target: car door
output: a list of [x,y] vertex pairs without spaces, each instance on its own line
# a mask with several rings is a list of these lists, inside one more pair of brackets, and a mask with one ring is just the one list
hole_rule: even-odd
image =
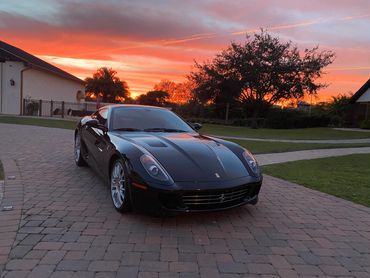
[[[96,163],[99,170],[104,176],[106,174],[105,171],[108,162],[106,161],[108,156],[107,157],[107,153],[109,150],[110,142],[109,137],[107,133],[100,129],[96,129],[95,148],[95,153]],[[98,115],[97,113],[97,118],[100,124],[105,126],[106,128],[108,125],[107,119],[108,115],[108,108],[102,108],[100,109]]]
[[[97,127],[93,127],[89,126],[90,127],[85,127],[84,133],[84,137],[86,141],[86,146],[88,150],[88,160],[91,166],[95,167],[99,171],[101,171],[102,161],[103,157],[103,153],[106,148],[105,140],[104,137],[107,136],[103,130]],[[98,120],[101,125],[107,126],[107,119],[108,109],[103,107],[93,114],[91,117]]]

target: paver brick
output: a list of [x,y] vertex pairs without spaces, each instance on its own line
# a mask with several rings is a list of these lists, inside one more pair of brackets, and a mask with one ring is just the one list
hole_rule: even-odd
[[12,259],[14,260],[10,260],[6,265],[6,269],[9,270],[31,270],[38,264],[39,260],[35,259]]
[[63,245],[63,243],[59,242],[38,242],[34,247],[34,249],[47,250],[56,250],[60,249]]
[[41,259],[40,264],[50,264],[55,265],[59,263],[62,260],[66,253],[66,251],[62,250],[51,250],[53,251],[48,251],[45,256]]
[[31,272],[27,277],[28,278],[46,278],[50,277],[54,270],[55,266],[53,265],[39,265],[35,267],[34,267]]
[[192,262],[170,262],[170,263],[169,267],[171,272],[198,272],[198,266],[196,263]]
[[103,271],[117,271],[119,267],[119,261],[105,261],[102,260],[98,261],[92,261],[89,266],[88,269],[90,271],[94,271],[98,272]]
[[239,274],[248,273],[248,270],[246,265],[242,263],[228,262],[219,262],[221,263],[217,263],[219,271],[223,273],[229,273],[234,274],[238,273]]
[[142,271],[154,271],[159,272],[164,271],[168,271],[169,267],[168,262],[161,262],[145,261],[141,261],[139,266],[139,270]]
[[177,249],[173,248],[162,248],[160,254],[160,260],[163,261],[178,261],[178,253]]
[[81,260],[62,260],[57,266],[57,270],[61,270],[74,271],[86,270],[88,269],[89,261]]

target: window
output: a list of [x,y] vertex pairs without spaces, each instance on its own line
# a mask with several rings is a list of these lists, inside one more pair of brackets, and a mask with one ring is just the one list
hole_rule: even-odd
[[194,132],[187,123],[186,123],[174,113],[168,110],[146,107],[129,107],[118,107],[113,109],[110,116],[112,120],[112,129],[129,128],[133,128],[142,130],[155,128],[172,129],[182,130],[188,132]]

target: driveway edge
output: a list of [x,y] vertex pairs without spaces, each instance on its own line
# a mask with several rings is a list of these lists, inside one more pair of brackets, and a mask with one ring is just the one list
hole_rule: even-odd
[[18,166],[16,161],[2,158],[1,160],[3,165],[4,171],[3,197],[0,203],[0,253],[0,278],[8,259],[11,249],[15,241],[20,222],[24,198],[23,190],[24,192],[23,180]]

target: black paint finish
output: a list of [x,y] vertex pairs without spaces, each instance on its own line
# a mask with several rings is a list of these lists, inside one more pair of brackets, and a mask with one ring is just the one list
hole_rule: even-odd
[[[109,181],[110,169],[115,159],[120,158],[124,160],[129,171],[129,178],[131,199],[135,208],[143,208],[177,212],[215,210],[229,208],[249,203],[256,204],[263,177],[260,173],[253,173],[243,157],[245,149],[234,143],[216,138],[200,135],[191,125],[186,123],[173,113],[163,108],[134,105],[114,105],[101,108],[91,116],[82,118],[78,124],[75,132],[81,135],[83,159],[105,179]],[[140,160],[142,154],[148,154],[154,157],[171,177],[167,182],[161,182],[150,176],[144,168]],[[164,115],[157,123],[161,125],[181,127],[180,131],[168,129],[148,131],[147,125],[153,128],[159,128],[155,126],[157,114]],[[117,128],[118,123],[113,121],[129,122],[131,126],[119,126],[119,131],[112,128]],[[146,114],[150,115],[150,123],[145,122],[148,118],[144,118]],[[166,123],[167,117],[171,122]],[[134,184],[141,184],[140,188]],[[121,118],[116,117],[122,114]]]

